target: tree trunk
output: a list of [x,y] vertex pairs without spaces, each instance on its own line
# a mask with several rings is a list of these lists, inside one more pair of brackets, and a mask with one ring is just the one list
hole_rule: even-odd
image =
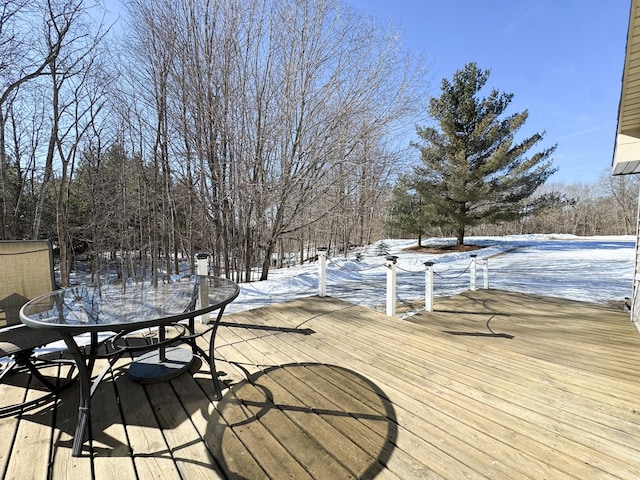
[[69,264],[69,245],[67,240],[68,236],[66,220],[64,213],[64,205],[63,194],[64,186],[60,186],[61,191],[58,197],[57,210],[56,214],[57,218],[57,228],[59,248],[59,263],[60,283],[62,287],[67,287],[70,285]]
[[457,230],[456,237],[456,245],[459,246],[465,245],[464,244],[465,228],[460,226]]
[[2,229],[3,233],[1,238],[6,240],[11,238],[11,234],[9,226],[9,209],[10,203],[8,174],[6,170],[7,166],[7,162],[5,138],[5,122],[3,113],[0,104],[0,183],[2,187],[2,213],[0,217],[0,221],[2,222]]
[[270,242],[265,249],[265,253],[263,263],[261,275],[259,280],[264,281],[268,279],[268,275],[270,267],[275,244],[274,242]]

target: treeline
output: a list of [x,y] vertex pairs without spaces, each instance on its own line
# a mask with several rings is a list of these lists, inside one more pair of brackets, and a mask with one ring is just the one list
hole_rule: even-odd
[[[488,236],[534,234],[569,234],[582,236],[601,235],[636,235],[637,212],[640,189],[640,176],[611,176],[604,173],[599,180],[591,184],[579,183],[574,184],[550,183],[542,186],[536,195],[547,193],[557,193],[563,200],[560,204],[535,216],[524,216],[521,220],[496,224],[486,224],[470,228],[469,236]],[[425,231],[425,236],[447,237],[454,236],[454,231],[447,232],[436,228]],[[397,231],[391,231],[390,236],[402,237],[404,233]],[[526,204],[522,208],[526,210]]]
[[313,256],[318,245],[346,248],[352,243],[369,243],[382,237],[387,185],[405,147],[393,139],[422,110],[426,86],[422,64],[404,53],[397,32],[382,27],[335,0],[132,0],[127,3],[127,20],[117,29],[94,20],[102,14],[94,4],[83,0],[17,0],[5,4],[0,14],[0,171],[2,185],[1,238],[49,238],[59,246],[62,285],[68,284],[73,254],[81,249],[92,259],[94,273],[104,267],[103,252],[123,275],[178,271],[178,259],[203,251],[212,253],[215,273],[243,281],[267,278],[270,266],[296,251],[301,261]]
[[605,174],[598,181],[591,184],[549,184],[542,187],[547,191],[554,191],[561,194],[565,200],[561,205],[538,216],[526,218],[517,223],[497,226],[496,233],[501,232],[505,234],[536,233],[562,233],[587,236],[594,235],[636,235],[637,212],[640,189],[640,177],[634,175],[628,176],[612,176]]

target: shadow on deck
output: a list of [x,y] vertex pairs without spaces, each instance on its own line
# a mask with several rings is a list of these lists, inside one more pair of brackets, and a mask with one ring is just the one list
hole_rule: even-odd
[[[71,458],[71,440],[77,409],[77,386],[71,387],[54,403],[17,416],[0,419],[0,464],[4,478],[188,479],[332,478],[385,479],[436,478],[640,478],[640,338],[625,312],[607,306],[492,290],[479,290],[436,301],[436,312],[418,314],[408,321],[391,318],[379,312],[331,298],[312,297],[226,316],[218,332],[217,367],[228,387],[221,401],[212,401],[213,387],[205,369],[196,364],[190,373],[166,383],[141,386],[125,375],[129,359],[118,363],[94,397],[91,442],[86,442],[83,457]],[[18,376],[1,390],[4,397],[24,395],[27,378]]]

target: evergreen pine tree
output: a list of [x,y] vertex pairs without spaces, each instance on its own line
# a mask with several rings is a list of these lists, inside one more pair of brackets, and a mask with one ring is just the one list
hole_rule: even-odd
[[463,245],[467,227],[481,224],[514,220],[537,212],[552,205],[558,200],[554,194],[540,195],[530,201],[532,194],[555,172],[550,157],[555,150],[555,146],[530,154],[530,150],[544,138],[538,133],[519,141],[514,140],[516,133],[524,124],[528,116],[527,111],[504,116],[505,112],[512,100],[513,94],[502,93],[493,88],[487,97],[478,96],[489,78],[489,70],[479,70],[475,63],[470,63],[455,73],[452,81],[443,79],[440,97],[430,100],[430,114],[437,123],[437,127],[417,128],[422,142],[414,145],[420,150],[422,165],[414,169],[411,188],[420,193],[425,213],[432,224],[455,233],[458,245]]
[[426,208],[422,201],[421,195],[411,185],[412,180],[410,176],[402,176],[393,190],[386,223],[389,228],[403,235],[416,235],[418,238],[418,246],[422,246],[422,238],[426,231],[429,224],[429,219],[425,212]]

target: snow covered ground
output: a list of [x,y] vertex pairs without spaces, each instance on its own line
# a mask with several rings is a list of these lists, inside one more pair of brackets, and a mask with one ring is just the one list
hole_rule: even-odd
[[[489,287],[519,292],[545,295],[592,302],[622,302],[631,295],[634,265],[635,240],[634,236],[611,236],[581,237],[566,235],[523,235],[499,237],[468,237],[465,242],[483,247],[472,252],[437,254],[416,253],[406,249],[417,244],[416,240],[385,240],[389,254],[397,256],[397,305],[410,303],[410,308],[404,309],[403,316],[424,308],[425,274],[424,261],[434,261],[434,303],[437,309],[437,298],[453,295],[469,289],[471,254],[478,255],[477,286],[483,287],[483,260],[488,260]],[[358,259],[354,250],[348,257],[330,257],[327,267],[327,295],[374,308],[384,309],[386,290],[386,276],[385,257],[378,255],[378,245],[374,244],[361,251]],[[270,271],[269,280],[241,285],[241,295],[225,310],[230,313],[254,308],[318,293],[318,264],[298,266]],[[422,245],[452,244],[454,239],[427,239]]]
[[[477,255],[477,287],[483,287],[483,261],[488,260],[489,287],[525,293],[530,293],[591,302],[619,302],[621,306],[625,298],[631,295],[634,265],[635,236],[613,236],[581,237],[566,235],[524,235],[497,237],[467,237],[464,242],[483,247],[471,252],[436,254],[417,253],[406,249],[417,245],[416,240],[383,240],[388,247],[388,254],[397,256],[397,294],[398,316],[402,318],[424,309],[425,283],[425,261],[434,262],[434,307],[437,308],[437,298],[449,296],[468,290],[470,285],[470,254]],[[385,257],[378,254],[380,244],[373,244],[364,249],[351,251],[347,257],[330,257],[327,266],[327,295],[380,310],[385,311],[387,273]],[[270,270],[268,281],[240,284],[241,292],[238,298],[226,307],[225,313],[239,312],[318,293],[318,263]],[[422,245],[453,245],[454,239],[426,239]],[[63,342],[57,342],[37,351],[43,353],[65,348]],[[73,279],[80,283],[88,281],[86,273]]]

